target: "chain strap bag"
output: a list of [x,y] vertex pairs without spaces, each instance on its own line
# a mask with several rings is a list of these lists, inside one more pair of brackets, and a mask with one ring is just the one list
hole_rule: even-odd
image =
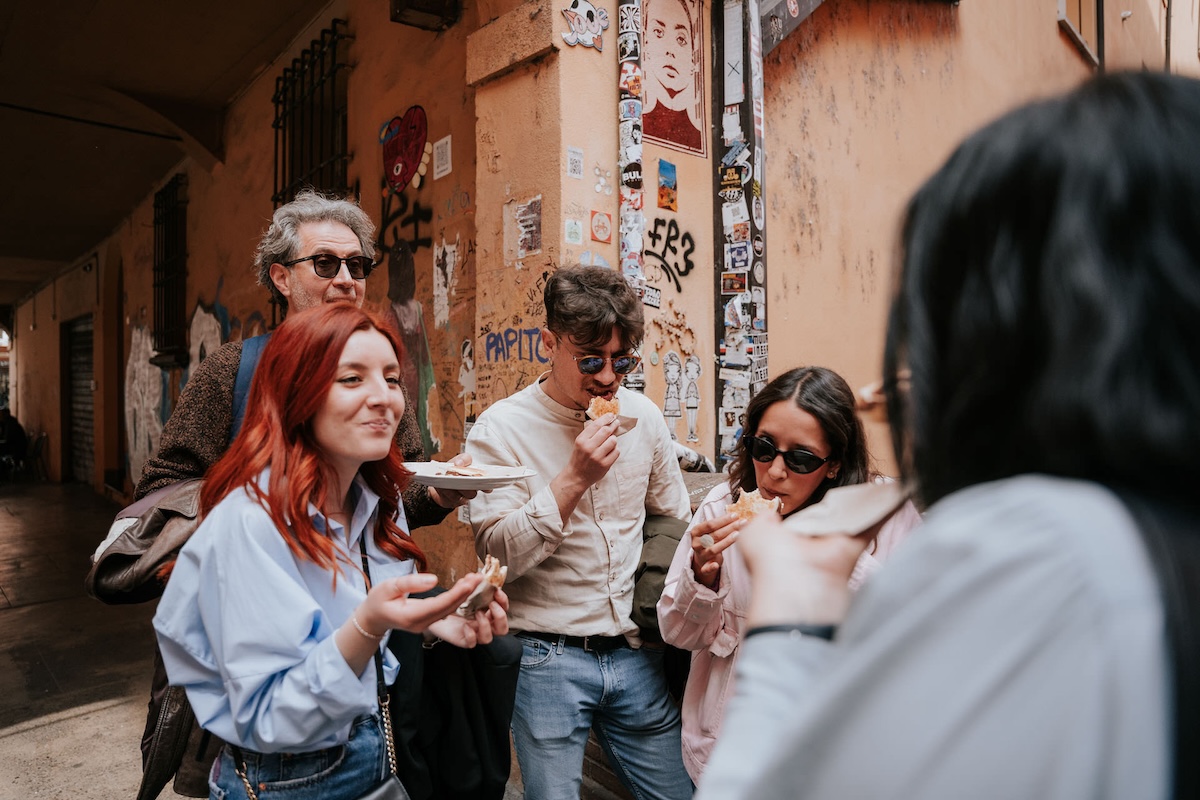
[[[410,796],[397,774],[396,757],[393,738],[389,696],[382,665],[382,657],[378,646],[374,655],[374,659],[377,681],[377,696],[383,735],[388,759],[389,775],[380,783],[356,800],[411,800]],[[249,800],[260,800],[248,779],[245,760],[242,755],[239,748],[231,746],[236,762],[236,773],[243,783]],[[361,555],[367,590],[372,587],[367,558],[364,550]]]

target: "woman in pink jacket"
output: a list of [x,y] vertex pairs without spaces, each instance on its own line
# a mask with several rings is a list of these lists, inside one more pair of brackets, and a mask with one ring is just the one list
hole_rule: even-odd
[[[745,430],[727,483],[716,486],[698,509],[675,554],[657,610],[664,641],[693,653],[683,701],[683,757],[692,780],[698,783],[720,728],[726,702],[732,695],[734,668],[751,591],[745,567],[735,542],[743,521],[726,511],[741,493],[758,489],[763,498],[780,500],[779,513],[784,516],[820,501],[829,488],[866,482],[871,479],[863,427],[855,412],[855,396],[841,375],[822,367],[796,368],[772,380],[747,406]],[[852,590],[861,584],[920,520],[915,508],[908,503],[885,524],[874,544],[859,560],[849,581]]]

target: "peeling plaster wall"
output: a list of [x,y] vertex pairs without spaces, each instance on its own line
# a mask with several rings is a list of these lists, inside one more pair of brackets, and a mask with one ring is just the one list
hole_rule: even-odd
[[[907,198],[969,132],[1022,101],[1067,89],[1091,72],[1058,27],[1055,4],[1044,0],[972,0],[956,6],[913,0],[828,0],[765,59],[769,282],[772,377],[801,364],[818,364],[838,370],[856,388],[878,379],[898,224]],[[885,424],[880,421],[869,421],[870,449],[885,472],[895,471]]]

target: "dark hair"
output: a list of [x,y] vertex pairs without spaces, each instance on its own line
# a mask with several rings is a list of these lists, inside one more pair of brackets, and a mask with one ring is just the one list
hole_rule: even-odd
[[868,454],[863,426],[855,411],[855,396],[849,385],[838,373],[823,367],[801,367],[790,370],[771,381],[751,399],[746,409],[742,438],[730,471],[730,485],[735,489],[751,491],[757,488],[753,462],[744,444],[746,438],[756,435],[761,419],[768,407],[782,401],[793,401],[796,406],[816,418],[830,447],[829,460],[841,463],[836,476],[822,481],[804,506],[819,502],[829,488],[866,482],[870,475]]
[[892,380],[885,385],[897,459],[926,503],[971,484],[1036,471],[1189,498],[1200,479],[1200,156],[1200,82],[1160,73],[1100,75],[1063,97],[1028,105],[1003,117],[966,140],[911,200],[902,232],[902,271],[888,326],[884,375],[912,372],[907,392]]
[[639,298],[621,274],[607,267],[577,265],[562,268],[548,277],[544,291],[544,302],[546,310],[546,327],[557,335],[566,336],[579,346],[598,346],[608,343],[614,326],[620,331],[623,347],[633,349],[641,343],[644,332],[644,313]]

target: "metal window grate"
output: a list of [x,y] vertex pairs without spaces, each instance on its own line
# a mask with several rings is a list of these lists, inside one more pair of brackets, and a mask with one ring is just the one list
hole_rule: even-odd
[[181,173],[174,176],[154,197],[154,261],[153,265],[154,321],[153,338],[156,355],[152,360],[155,364],[165,367],[184,366],[187,360],[186,321],[186,276],[187,242],[186,233],[187,177]]
[[349,159],[347,140],[347,64],[344,59],[349,38],[344,20],[334,19],[331,28],[325,29],[277,80],[273,101],[275,109],[275,182],[272,200],[276,207],[290,201],[301,189],[309,186],[323,191],[344,195],[348,189],[347,171]]

